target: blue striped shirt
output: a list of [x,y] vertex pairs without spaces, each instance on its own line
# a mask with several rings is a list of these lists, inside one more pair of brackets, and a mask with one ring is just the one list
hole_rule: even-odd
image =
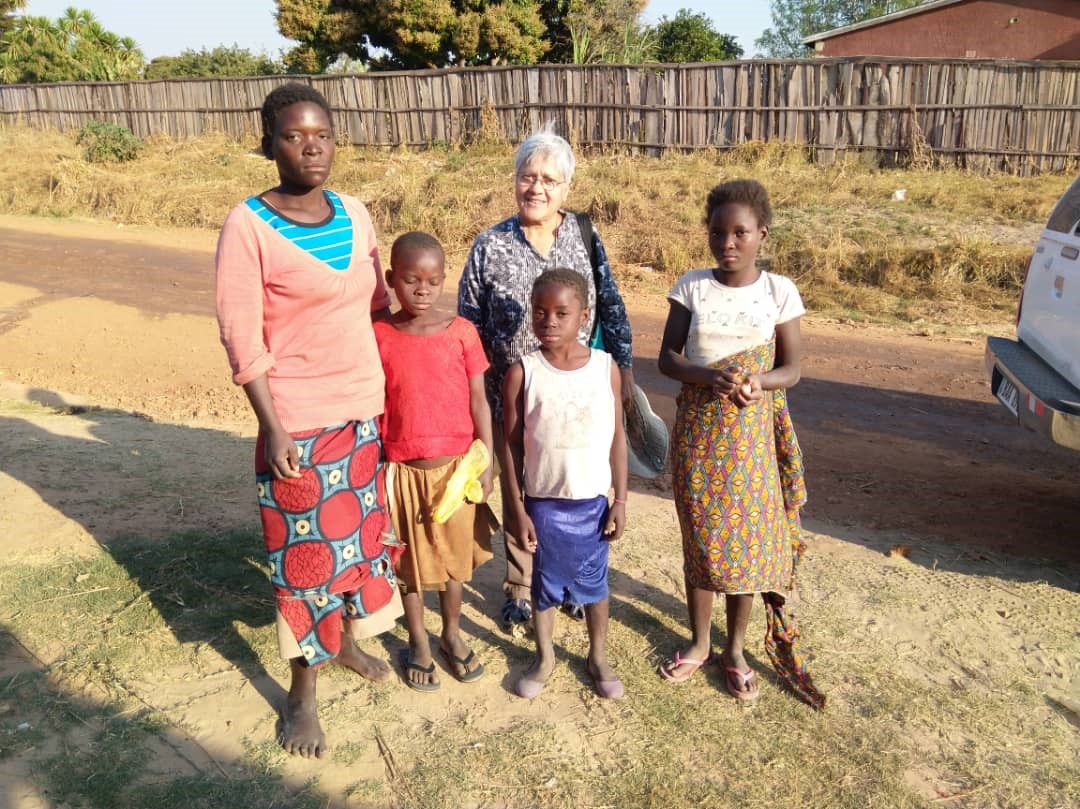
[[299,248],[338,271],[347,270],[351,261],[353,238],[353,228],[352,223],[339,197],[331,191],[323,191],[333,213],[322,223],[302,223],[290,219],[268,206],[258,195],[245,200],[245,204],[266,223]]

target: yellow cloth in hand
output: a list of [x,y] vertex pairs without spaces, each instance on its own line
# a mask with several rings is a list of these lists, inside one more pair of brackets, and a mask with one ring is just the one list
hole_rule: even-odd
[[447,483],[446,488],[433,513],[433,520],[437,523],[445,523],[454,512],[466,501],[477,503],[483,501],[483,491],[478,477],[490,466],[491,456],[486,446],[480,439],[475,439]]

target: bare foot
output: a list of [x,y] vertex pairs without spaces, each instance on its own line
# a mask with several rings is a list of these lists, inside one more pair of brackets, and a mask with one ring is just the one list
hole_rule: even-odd
[[515,687],[515,692],[520,696],[530,700],[536,698],[543,690],[554,669],[554,658],[543,660],[537,658],[534,662],[518,681]]
[[591,677],[596,681],[614,681],[618,679],[618,675],[616,673],[605,660],[599,661],[594,661],[591,657],[587,661],[587,669]]
[[392,677],[393,673],[389,663],[366,653],[357,646],[351,638],[343,641],[341,649],[334,662],[351,670],[370,681],[379,683],[388,681]]
[[328,749],[323,731],[317,715],[315,700],[313,695],[309,698],[289,696],[282,719],[282,728],[278,740],[282,747],[291,754],[309,758],[321,758]]

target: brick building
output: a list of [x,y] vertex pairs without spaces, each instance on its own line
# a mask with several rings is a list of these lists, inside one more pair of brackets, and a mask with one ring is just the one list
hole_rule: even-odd
[[818,57],[870,56],[1036,60],[1080,60],[1080,0],[931,0],[918,6],[805,38],[804,43]]

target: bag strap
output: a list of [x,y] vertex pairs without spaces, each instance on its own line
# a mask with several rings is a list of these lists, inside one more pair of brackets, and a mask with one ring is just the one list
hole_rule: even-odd
[[[594,228],[588,213],[584,212],[576,212],[575,216],[577,220],[586,251],[590,261],[595,289],[598,303],[599,299],[601,281],[596,254]],[[594,343],[599,327],[600,319],[598,310],[594,315],[594,321],[590,339],[590,344]]]
[[575,214],[586,250],[594,275],[594,281],[597,281],[596,277],[598,270],[594,242],[594,229],[589,214],[585,212],[577,212]]

